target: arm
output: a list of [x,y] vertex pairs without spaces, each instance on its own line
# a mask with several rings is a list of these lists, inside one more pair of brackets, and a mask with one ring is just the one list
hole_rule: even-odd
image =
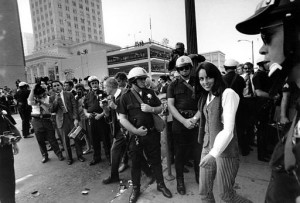
[[287,117],[287,111],[288,105],[290,94],[290,92],[283,92],[282,101],[281,100],[280,119],[280,123],[284,124],[290,121],[289,120]]
[[266,92],[261,90],[262,89],[255,89],[255,92],[258,97],[269,98],[270,98],[269,93]]
[[78,111],[75,99],[73,94],[71,93],[70,92],[69,96],[72,107],[73,116],[72,114],[72,116],[74,120],[74,126],[77,127],[79,122],[78,119]]
[[239,101],[239,97],[233,90],[229,89],[225,90],[223,94],[222,100],[223,114],[223,122],[224,126],[223,130],[219,132],[215,139],[215,141],[213,147],[209,153],[211,155],[216,158],[224,151],[229,144],[232,139],[234,135],[235,120],[236,112],[238,107]]
[[191,129],[194,127],[194,123],[189,119],[185,119],[178,111],[175,107],[174,105],[175,99],[173,98],[168,98],[168,108],[171,113],[174,118],[175,116],[175,119],[182,123],[186,128]]
[[142,126],[139,128],[138,129],[133,126],[129,121],[127,117],[127,115],[119,113],[121,114],[119,114],[120,117],[120,121],[121,125],[127,129],[127,130],[133,134],[141,136],[145,136],[147,133],[147,129]]
[[27,100],[28,101],[28,105],[31,105],[31,107],[34,103],[35,105],[34,98],[34,89],[36,84],[34,84],[34,85],[31,89],[29,96]]

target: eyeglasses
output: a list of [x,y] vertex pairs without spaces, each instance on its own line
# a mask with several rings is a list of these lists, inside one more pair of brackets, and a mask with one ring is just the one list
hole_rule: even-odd
[[183,67],[179,67],[178,66],[177,71],[189,70],[191,68],[188,66],[184,66]]
[[145,77],[141,78],[136,78],[144,81],[148,78]]
[[271,43],[272,39],[272,37],[275,33],[276,32],[274,28],[278,27],[282,25],[283,25],[283,23],[279,23],[277,24],[276,24],[268,26],[262,27],[260,28],[261,32],[261,37],[264,44],[267,45]]
[[59,87],[61,85],[53,85],[53,87]]

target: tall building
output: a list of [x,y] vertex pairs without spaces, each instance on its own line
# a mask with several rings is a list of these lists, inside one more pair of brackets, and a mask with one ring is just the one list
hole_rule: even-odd
[[57,48],[84,42],[90,40],[101,42],[105,42],[104,35],[102,5],[101,0],[30,0],[30,5],[32,20],[34,36],[35,51],[48,50],[51,52],[60,52]]
[[26,56],[32,54],[34,49],[34,38],[32,33],[28,33],[22,32],[22,39],[23,43],[24,55]]
[[213,52],[201,53],[201,55],[203,55],[205,57],[206,61],[213,63],[221,72],[225,72],[224,66],[225,60],[225,54],[223,52],[219,51],[211,51]]

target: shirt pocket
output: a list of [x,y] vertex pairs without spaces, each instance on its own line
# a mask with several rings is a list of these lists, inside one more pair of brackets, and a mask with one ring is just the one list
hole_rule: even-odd
[[139,109],[140,109],[140,105],[136,103],[132,103],[134,104],[128,104],[127,107],[128,110]]
[[184,88],[179,87],[181,88],[177,88],[174,90],[174,94],[177,95],[184,94],[185,92]]

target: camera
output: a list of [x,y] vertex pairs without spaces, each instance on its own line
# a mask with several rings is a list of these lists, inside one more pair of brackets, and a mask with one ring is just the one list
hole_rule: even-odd
[[3,131],[3,135],[0,135],[0,144],[1,146],[14,144],[14,143],[18,142],[21,138],[20,136],[15,136],[15,134],[9,131],[5,131],[4,133]]

